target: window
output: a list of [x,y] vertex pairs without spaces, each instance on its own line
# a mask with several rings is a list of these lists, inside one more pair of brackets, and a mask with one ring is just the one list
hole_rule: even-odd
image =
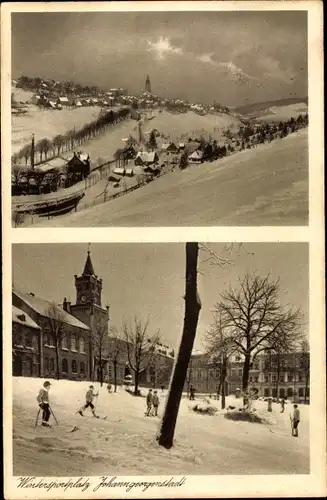
[[293,395],[293,389],[292,388],[288,388],[287,391],[287,395],[288,397],[292,397]]
[[83,375],[85,375],[85,364],[86,363],[82,362],[80,364],[80,373]]
[[85,342],[83,337],[80,337],[79,345],[80,351],[81,353],[85,353]]
[[72,360],[72,373],[76,374],[77,372],[77,364],[76,360]]
[[108,368],[108,373],[110,379],[112,376],[112,366],[110,362]]
[[293,381],[293,376],[294,375],[290,374],[288,376],[288,381],[291,382]]
[[272,381],[275,382],[277,381],[277,376],[275,375],[272,376]]
[[249,377],[249,381],[252,382],[253,381],[253,377]]
[[265,376],[265,382],[269,382],[269,376]]
[[242,377],[242,370],[238,370],[238,376],[241,377]]
[[50,358],[49,363],[49,370],[52,374],[55,370],[55,363],[54,358]]
[[285,378],[284,375],[281,375],[280,378],[280,382],[284,382]]
[[254,364],[254,368],[255,370],[259,370],[259,362],[255,362]]
[[74,335],[71,335],[71,350],[76,351],[77,349],[76,350],[77,345],[75,344],[77,344],[76,339],[76,335],[72,334]]
[[304,380],[303,374],[302,376],[300,373],[299,378],[299,382],[303,382]]
[[299,397],[303,397],[304,395],[304,389],[303,388],[299,388]]
[[28,334],[25,339],[25,345],[28,347],[32,347],[32,339]]
[[68,373],[68,364],[67,359],[64,358],[62,361],[62,372],[64,373]]
[[67,350],[68,350],[68,340],[66,336],[64,336],[61,341],[61,345],[62,349]]
[[254,376],[254,381],[257,382],[258,382],[258,376],[256,376],[255,378]]
[[269,388],[264,388],[264,396],[267,397],[269,396],[269,391],[270,393]]
[[49,358],[47,357],[45,357],[44,362],[44,367],[46,372],[49,372]]

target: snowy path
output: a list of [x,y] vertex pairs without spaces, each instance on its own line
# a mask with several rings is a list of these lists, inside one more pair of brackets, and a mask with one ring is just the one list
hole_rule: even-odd
[[[158,446],[155,439],[160,422],[159,418],[148,418],[144,417],[145,399],[133,397],[120,388],[118,394],[107,394],[105,386],[100,391],[97,413],[108,416],[106,420],[95,419],[89,415],[83,418],[74,413],[84,401],[84,395],[88,382],[54,381],[51,390],[51,403],[59,423],[50,429],[34,426],[37,409],[35,398],[41,383],[40,379],[13,378],[14,407],[13,414],[14,449],[14,475],[66,475],[139,474],[175,474],[177,469],[179,474],[301,474],[309,472],[309,434],[308,407],[301,407],[302,418],[299,439],[291,438],[288,411],[281,415],[279,406],[275,405],[273,414],[267,414],[264,403],[257,402],[258,410],[272,420],[271,426],[228,421],[220,414],[213,417],[197,415],[189,410],[190,402],[183,398],[181,406],[175,436],[175,445],[170,451]],[[160,414],[163,409],[165,399],[161,396]],[[75,425],[79,428],[76,432],[70,432]]]

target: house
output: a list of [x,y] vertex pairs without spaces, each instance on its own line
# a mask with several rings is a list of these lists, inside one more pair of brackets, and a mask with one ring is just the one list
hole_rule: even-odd
[[68,173],[76,173],[80,174],[83,179],[89,175],[90,173],[90,158],[88,154],[80,151],[81,152],[74,152],[74,154],[72,158],[68,161],[66,166],[67,168]]
[[199,150],[197,150],[188,156],[188,159],[190,163],[202,163],[204,159],[203,158],[203,152]]
[[132,177],[134,176],[134,172],[133,168],[127,168],[125,171],[125,175],[128,177]]
[[121,167],[118,167],[114,169],[113,173],[117,175],[124,176],[125,174],[125,169]]
[[[14,288],[12,293],[13,315],[13,330],[15,334],[13,338],[13,349],[17,354],[13,361],[16,375],[22,375],[28,371],[31,376],[54,378],[57,372],[54,336],[54,329],[59,326],[61,330],[62,337],[59,348],[60,359],[59,368],[60,377],[78,380],[86,379],[89,374],[89,342],[90,328],[62,307],[34,295]],[[27,355],[26,349],[30,350],[30,356]],[[25,359],[25,368],[23,363]]]
[[157,153],[155,152],[138,152],[136,156],[135,161],[135,165],[140,166],[147,166],[152,165],[158,162],[159,161],[159,157]]
[[12,366],[12,370],[13,376],[40,376],[40,328],[26,312],[12,305],[12,347],[13,351]]
[[68,97],[64,96],[57,98],[57,105],[63,107],[67,107],[71,105],[70,101],[69,101]]
[[164,152],[168,154],[176,154],[180,151],[179,150],[176,145],[173,142],[169,143],[163,144],[161,148],[162,152]]

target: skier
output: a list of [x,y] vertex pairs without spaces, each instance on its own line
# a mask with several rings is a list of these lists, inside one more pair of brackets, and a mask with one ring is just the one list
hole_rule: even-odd
[[95,408],[93,402],[94,397],[96,397],[98,396],[98,392],[97,394],[94,394],[94,386],[90,384],[89,389],[86,393],[86,403],[78,412],[81,416],[85,416],[83,415],[83,411],[89,407],[91,408],[92,413],[94,417],[98,418],[96,414],[95,413]]
[[300,412],[297,404],[294,404],[293,406],[294,410],[293,411],[293,415],[290,415],[292,426],[292,436],[297,437],[298,437],[298,425],[300,421]]
[[194,400],[195,398],[195,389],[192,384],[190,387],[190,391],[189,389],[190,393],[189,398],[190,400]]
[[50,417],[51,411],[50,413],[49,400],[49,391],[51,384],[49,381],[45,381],[43,385],[43,388],[41,388],[37,397],[37,401],[39,405],[40,409],[42,409],[43,413],[42,414],[42,426],[47,427],[51,427],[48,423],[48,421]]
[[152,389],[149,389],[149,391],[146,398],[147,409],[145,415],[146,416],[150,416],[150,415],[152,408],[153,395],[152,394]]
[[153,408],[152,415],[154,416],[158,416],[158,408],[160,403],[158,395],[156,390],[155,389],[152,400]]
[[285,400],[283,397],[280,402],[281,406],[281,413],[283,413],[285,409]]

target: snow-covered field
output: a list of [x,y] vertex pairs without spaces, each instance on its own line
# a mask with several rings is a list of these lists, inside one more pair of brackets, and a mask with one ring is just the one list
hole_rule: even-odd
[[250,150],[246,150],[215,162],[198,165],[192,165],[184,171],[177,170],[164,176],[145,186],[120,198],[83,211],[50,220],[43,220],[36,225],[43,226],[86,227],[109,226],[153,226],[244,225],[306,225],[308,220],[308,130],[302,130],[283,139],[276,140],[269,144],[262,145]]
[[[214,416],[198,415],[189,408],[195,403],[182,398],[175,435],[174,447],[169,451],[158,446],[155,439],[160,425],[160,418],[144,416],[145,399],[132,397],[120,387],[117,393],[108,394],[105,387],[94,384],[99,393],[96,411],[101,416],[107,416],[106,420],[93,418],[86,410],[84,419],[74,413],[83,404],[88,382],[52,381],[50,402],[59,423],[50,429],[34,425],[37,412],[36,395],[44,380],[29,378],[13,378],[13,453],[14,475],[51,476],[122,475],[145,474],[150,475],[185,474],[309,474],[309,407],[300,405],[301,419],[298,438],[291,437],[289,415],[291,404],[281,415],[279,405],[274,404],[272,413],[266,412],[266,402],[256,402],[257,411],[269,420],[269,424],[258,424],[228,421],[220,410]],[[166,394],[160,394],[161,402],[159,413],[162,414]],[[229,396],[226,404],[234,404],[239,401]],[[218,401],[212,401],[212,405],[219,405]],[[79,429],[71,433],[75,425]]]
[[262,120],[269,123],[289,120],[292,117],[297,118],[301,114],[308,112],[308,105],[305,103],[298,103],[282,106],[273,106],[270,108],[256,112],[250,115],[251,116],[259,120]]

